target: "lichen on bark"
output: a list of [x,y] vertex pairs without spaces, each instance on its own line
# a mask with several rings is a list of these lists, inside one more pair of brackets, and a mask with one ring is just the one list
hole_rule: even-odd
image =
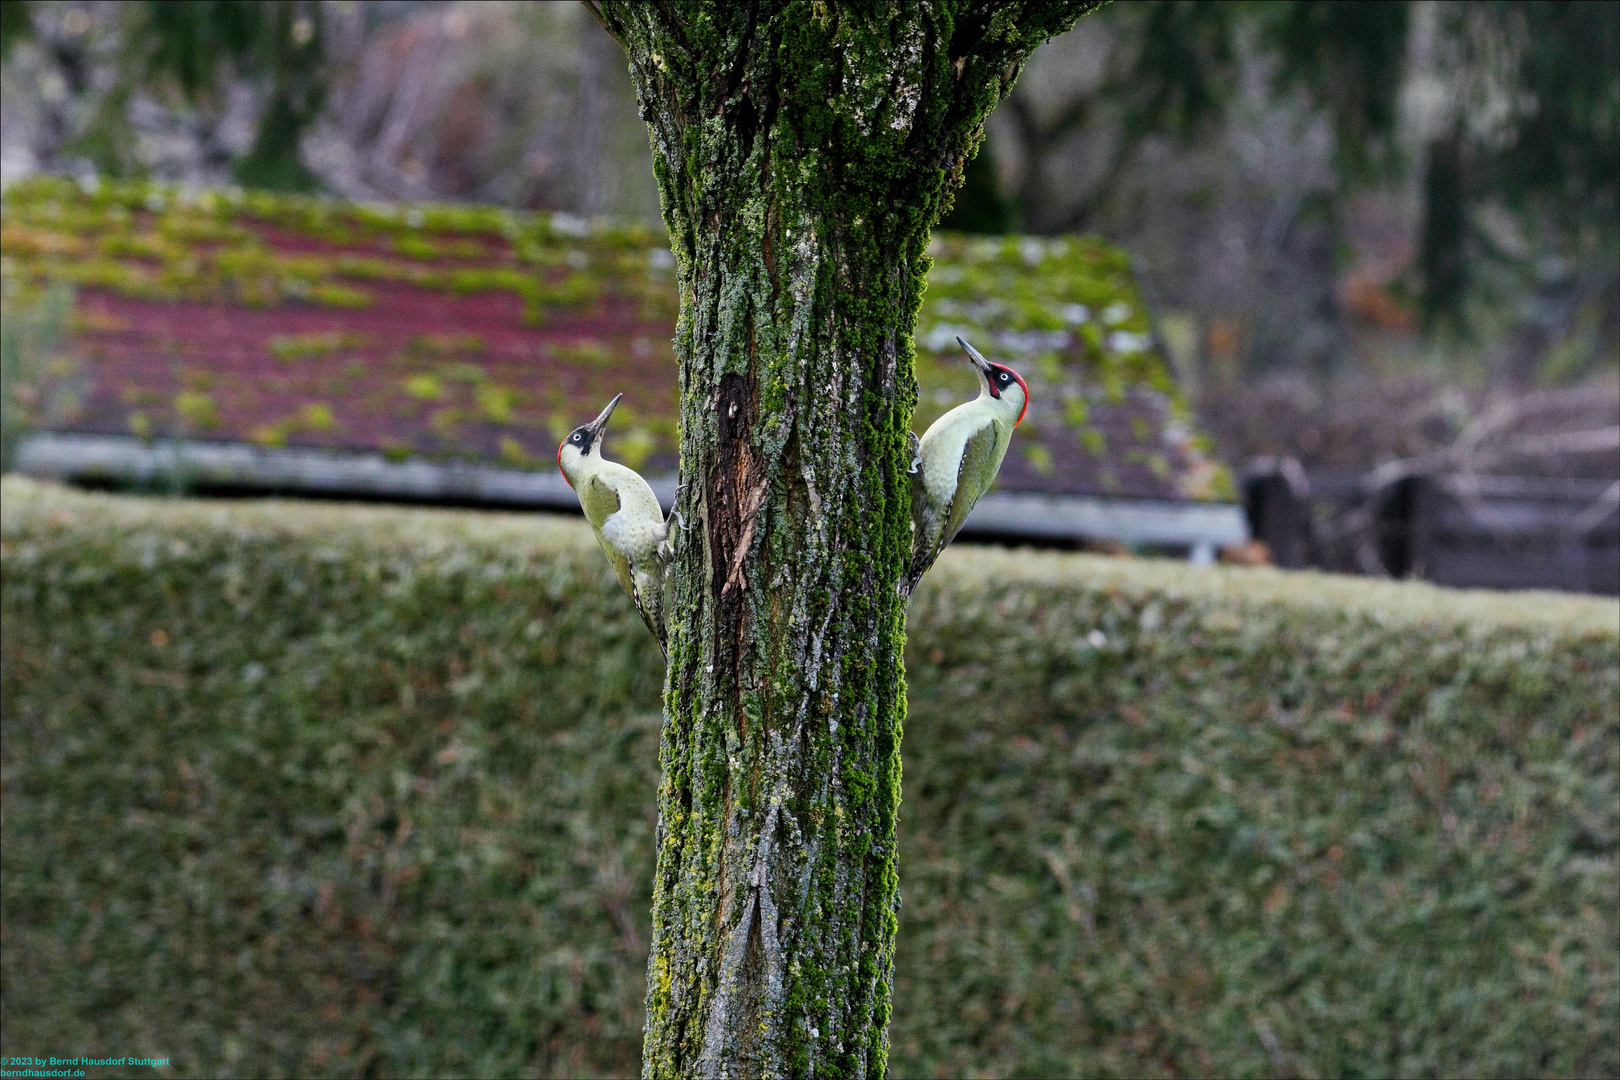
[[883,1076],[899,888],[894,825],[899,806],[905,600],[898,586],[910,546],[907,434],[916,397],[912,334],[928,265],[927,242],[982,135],[983,121],[1033,48],[1095,6],[1096,2],[899,0],[885,4],[750,0],[603,2],[587,4],[626,50],[649,137],[679,280],[681,522],[674,559],[644,1061],[645,1076]]

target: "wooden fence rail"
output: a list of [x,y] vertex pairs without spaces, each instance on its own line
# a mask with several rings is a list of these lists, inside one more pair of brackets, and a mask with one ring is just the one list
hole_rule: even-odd
[[1508,589],[1541,588],[1620,595],[1620,481],[1448,474],[1395,476],[1305,472],[1293,459],[1257,459],[1244,470],[1242,480],[1246,509],[1254,537],[1267,545],[1275,564],[1386,576],[1419,578],[1446,585]]

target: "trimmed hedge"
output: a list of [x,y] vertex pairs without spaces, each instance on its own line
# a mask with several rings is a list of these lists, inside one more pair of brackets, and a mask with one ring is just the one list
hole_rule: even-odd
[[[170,1057],[174,1075],[631,1075],[638,1073],[662,666],[583,525],[565,519],[265,502],[229,504],[86,495],[9,479],[3,483],[3,837],[0,1053]],[[1426,586],[959,547],[926,579],[911,608],[900,934],[891,1063],[893,1075],[1612,1075],[1620,1070],[1620,606],[1608,599],[1459,593]]]

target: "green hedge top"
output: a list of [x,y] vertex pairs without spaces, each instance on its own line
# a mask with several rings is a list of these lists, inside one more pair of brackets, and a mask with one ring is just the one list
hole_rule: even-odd
[[[1213,567],[1191,570],[1182,562],[959,545],[946,553],[928,579],[936,591],[965,595],[1031,587],[1050,592],[1102,591],[1138,605],[1155,596],[1228,613],[1212,625],[1227,630],[1240,629],[1244,613],[1291,611],[1372,618],[1395,632],[1404,627],[1457,628],[1480,635],[1508,626],[1560,638],[1620,639],[1620,599],[1535,591],[1505,592],[1451,589],[1419,582],[1382,581],[1350,576],[1259,568]],[[596,550],[584,523],[560,516],[453,511],[279,500],[234,502],[108,498],[10,475],[2,481],[4,533],[25,533],[44,521],[82,528],[92,522],[122,531],[153,529],[177,533],[192,529],[248,534],[276,534],[444,556],[467,544],[525,559]]]
[[111,497],[9,474],[0,481],[0,529],[6,537],[22,537],[40,529],[103,530],[112,535],[159,534],[183,538],[187,533],[217,534],[244,539],[274,539],[331,544],[336,551],[361,547],[373,553],[397,553],[418,558],[450,557],[471,547],[483,555],[496,550],[524,560],[600,551],[585,523],[563,515],[468,512],[298,500],[259,500],[245,501]]
[[[1289,612],[1334,618],[1361,617],[1373,619],[1396,634],[1404,628],[1438,630],[1458,628],[1477,635],[1511,627],[1555,637],[1612,640],[1620,636],[1620,600],[1546,591],[1459,590],[1420,582],[1391,581],[1317,572],[1219,566],[1190,570],[1184,562],[1159,559],[1126,559],[1025,550],[965,547],[941,562],[936,587],[955,593],[974,589],[979,578],[992,587],[1116,592],[1138,603],[1150,597],[1170,598],[1197,607],[1223,610],[1237,618],[1252,612]],[[1241,629],[1243,623],[1218,618],[1215,625],[1228,630]]]

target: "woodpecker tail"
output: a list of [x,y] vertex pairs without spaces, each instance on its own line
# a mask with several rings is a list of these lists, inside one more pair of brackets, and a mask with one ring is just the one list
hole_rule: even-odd
[[932,567],[945,545],[942,541],[915,548],[908,566],[901,579],[901,595],[909,596],[921,578]]
[[902,596],[909,596],[919,580],[933,564],[949,539],[944,535],[946,522],[930,510],[920,456],[916,454],[913,466],[909,472],[911,483],[912,550],[910,559],[898,585]]
[[662,590],[663,580],[651,580],[650,576],[638,575],[631,597],[645,624],[658,642],[661,653],[667,662],[667,630],[665,624]]

